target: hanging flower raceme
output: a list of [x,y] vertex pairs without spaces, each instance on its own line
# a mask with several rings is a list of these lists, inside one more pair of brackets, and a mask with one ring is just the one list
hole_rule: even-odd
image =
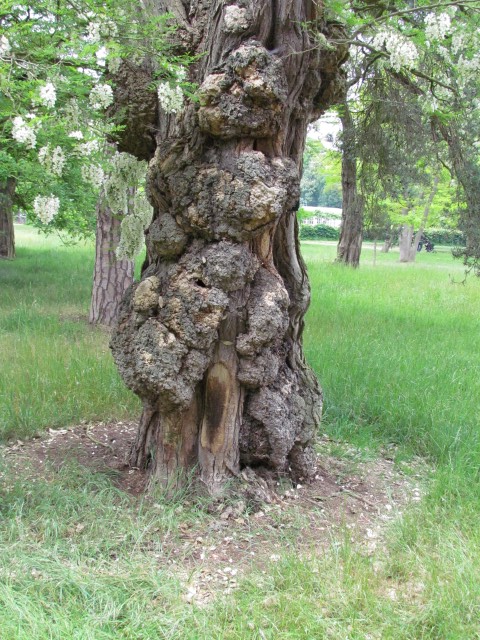
[[51,194],[50,196],[36,196],[33,206],[35,214],[43,224],[49,224],[58,213],[60,204],[59,198]]
[[159,84],[157,91],[158,98],[161,106],[166,113],[177,113],[182,110],[184,98],[182,90],[180,86],[172,87],[168,82],[163,82]]
[[29,149],[35,148],[36,144],[36,134],[35,129],[31,126],[27,124],[21,116],[18,116],[13,119],[12,133],[12,137],[18,142],[25,145]]
[[425,18],[425,34],[427,39],[432,40],[443,40],[451,31],[451,17],[446,13],[434,14],[436,13],[429,13]]
[[61,177],[66,161],[65,156],[61,147],[57,145],[52,151],[49,144],[46,146],[41,148],[38,154],[39,162],[51,173],[59,177]]
[[107,84],[99,84],[92,88],[89,97],[89,101],[91,105],[94,109],[104,109],[113,103],[113,91],[111,86]]
[[144,231],[150,225],[153,214],[153,209],[144,194],[137,193],[133,200],[133,211],[130,211],[123,219],[121,225],[121,239],[115,253],[119,259],[124,259],[133,260],[141,251],[144,244]]
[[40,100],[42,104],[48,108],[54,108],[56,101],[56,91],[55,87],[52,82],[48,82],[42,87],[41,87],[39,92],[40,96]]
[[0,38],[0,56],[8,55],[10,53],[11,49],[10,43],[7,37],[3,35]]
[[94,188],[98,189],[102,186],[104,182],[105,176],[104,172],[101,166],[96,164],[85,164],[87,165],[82,165],[81,170],[82,177],[84,181],[90,183]]
[[384,46],[389,55],[390,64],[395,71],[400,71],[401,67],[409,68],[413,68],[418,60],[418,52],[414,44],[404,36],[394,31],[380,31],[375,37],[372,42],[373,47],[380,49]]

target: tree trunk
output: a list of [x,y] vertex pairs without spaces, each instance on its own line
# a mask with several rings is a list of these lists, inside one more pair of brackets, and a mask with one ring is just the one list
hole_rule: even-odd
[[382,253],[388,253],[392,245],[393,240],[392,236],[387,236],[385,239],[384,243],[381,250]]
[[410,261],[414,262],[416,258],[418,245],[420,242],[426,226],[430,212],[433,201],[438,190],[438,186],[440,178],[438,173],[436,174],[434,180],[431,192],[425,206],[421,222],[418,230],[413,241],[410,251]]
[[303,25],[308,20],[328,38],[337,27],[324,23],[314,0],[264,2],[260,0],[236,4],[192,2],[188,18],[182,1],[163,2],[162,9],[174,12],[181,25],[176,34],[191,45],[189,52],[199,57],[190,70],[190,81],[199,84],[199,103],[188,102],[180,115],[159,114],[156,155],[150,164],[148,189],[156,214],[146,234],[148,260],[140,282],[127,292],[111,344],[115,360],[127,385],[142,398],[144,407],[137,439],[132,451],[131,464],[150,469],[153,479],[168,486],[194,473],[212,495],[222,492],[226,481],[248,466],[268,474],[307,478],[314,472],[313,440],[320,418],[322,396],[314,375],[305,361],[302,348],[303,318],[309,303],[309,288],[305,266],[300,254],[296,218],[301,163],[308,123],[318,118],[343,90],[339,68],[347,53],[342,47],[326,52],[315,47]]
[[346,100],[342,105],[341,118],[343,132],[342,153],[342,217],[339,240],[337,250],[337,261],[341,262],[355,268],[359,267],[363,230],[363,199],[357,190],[357,164],[355,144],[355,126]]
[[[399,235],[399,249],[400,255],[399,262],[409,262],[410,258],[410,253],[414,230],[413,226],[405,222],[401,227]],[[407,207],[404,207],[402,211],[402,216],[407,216],[409,211]]]
[[8,178],[0,183],[0,259],[15,259],[15,240],[13,220],[13,200],[17,181],[13,178]]
[[120,240],[120,229],[121,221],[120,217],[112,215],[111,211],[105,204],[101,198],[97,206],[96,241],[96,249],[93,284],[89,318],[90,323],[112,326],[117,317],[120,304],[126,291],[133,281],[134,267],[133,261],[117,259],[115,252]]

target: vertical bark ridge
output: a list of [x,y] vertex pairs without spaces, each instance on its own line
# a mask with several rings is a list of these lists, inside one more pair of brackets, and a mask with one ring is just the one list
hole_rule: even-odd
[[93,285],[89,317],[89,322],[93,324],[102,324],[108,326],[112,326],[116,320],[120,304],[127,289],[133,282],[134,263],[130,260],[124,260],[117,259],[115,251],[120,241],[120,233],[121,219],[117,216],[113,215],[111,211],[101,200],[97,206],[96,246]]
[[306,477],[313,472],[313,439],[321,413],[321,393],[314,374],[305,362],[302,346],[303,318],[311,297],[306,270],[300,253],[295,213],[298,206],[300,172],[308,122],[318,118],[343,91],[343,79],[339,69],[346,56],[346,49],[322,51],[316,48],[305,22],[313,19],[311,27],[328,35],[337,27],[327,25],[313,0],[283,0],[228,3],[192,1],[188,25],[182,25],[199,59],[190,70],[190,80],[199,84],[199,103],[188,103],[182,114],[161,116],[158,125],[157,148],[149,169],[148,190],[156,214],[147,233],[148,264],[139,283],[125,297],[112,343],[113,354],[126,383],[143,399],[144,412],[131,462],[151,469],[153,477],[162,482],[195,463],[198,475],[211,494],[221,492],[227,480],[248,465],[266,473]]
[[17,181],[13,178],[8,178],[0,183],[0,259],[15,259],[15,239],[13,219],[13,200]]

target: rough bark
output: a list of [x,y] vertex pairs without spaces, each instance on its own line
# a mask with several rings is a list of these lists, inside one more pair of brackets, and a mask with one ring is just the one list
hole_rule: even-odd
[[384,243],[381,250],[382,253],[388,253],[392,245],[393,240],[392,236],[387,236],[385,239]]
[[357,161],[355,147],[355,125],[346,100],[342,105],[341,118],[343,134],[342,147],[342,216],[339,241],[337,248],[337,261],[356,268],[359,266],[363,233],[363,199],[357,188]]
[[305,361],[302,349],[303,318],[311,296],[305,266],[300,255],[296,219],[301,164],[308,122],[317,119],[342,92],[343,79],[338,70],[346,54],[345,48],[325,51],[316,48],[304,25],[307,20],[328,37],[336,27],[325,23],[314,0],[241,1],[234,4],[196,0],[187,15],[186,2],[164,2],[160,9],[173,11],[181,25],[177,37],[200,57],[190,70],[190,80],[199,84],[199,103],[188,102],[180,115],[159,114],[156,155],[149,165],[148,190],[156,213],[146,236],[148,258],[140,283],[131,287],[124,300],[111,344],[115,360],[127,385],[142,398],[144,408],[137,439],[132,451],[131,464],[150,469],[154,479],[168,486],[193,471],[211,493],[221,492],[226,482],[247,466],[270,473],[306,478],[313,472],[313,438],[320,419],[322,396],[315,376]]
[[13,220],[13,200],[15,192],[16,182],[15,178],[8,178],[0,183],[0,259],[15,259],[15,240]]
[[116,320],[121,302],[128,288],[133,283],[134,261],[117,259],[115,252],[120,240],[120,231],[121,219],[113,214],[103,201],[99,200],[97,207],[96,240],[96,248],[93,283],[91,302],[89,316],[89,323],[112,326]]

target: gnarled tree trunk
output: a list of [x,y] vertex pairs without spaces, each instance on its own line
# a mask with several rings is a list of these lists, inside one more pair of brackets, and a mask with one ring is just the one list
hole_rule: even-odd
[[341,93],[343,81],[338,70],[347,52],[343,49],[320,51],[307,33],[305,22],[330,37],[334,27],[325,23],[315,0],[230,2],[164,2],[161,9],[173,11],[181,25],[177,35],[199,59],[190,70],[190,80],[199,84],[199,103],[188,102],[180,115],[159,115],[156,155],[150,165],[148,188],[156,213],[146,235],[148,258],[140,283],[129,288],[111,344],[115,360],[127,385],[143,399],[144,410],[130,463],[151,470],[153,478],[167,485],[194,471],[211,494],[220,493],[226,481],[246,466],[306,479],[314,470],[312,441],[320,419],[322,398],[315,376],[305,361],[302,349],[303,318],[309,303],[310,292],[305,267],[299,249],[296,210],[298,206],[300,169],[308,123],[318,118]]
[[438,172],[435,176],[430,194],[428,199],[425,205],[424,210],[420,224],[419,228],[416,233],[411,247],[410,254],[410,261],[414,262],[416,258],[418,246],[420,242],[424,232],[429,217],[432,204],[437,192],[440,178]]
[[356,268],[359,266],[363,233],[363,198],[357,189],[357,161],[355,147],[355,125],[346,100],[342,105],[341,118],[343,132],[342,139],[342,216],[339,241],[337,248],[337,261]]
[[17,181],[13,178],[8,178],[0,183],[0,259],[11,259],[15,258],[15,240],[13,220],[13,200]]
[[120,232],[121,220],[119,216],[115,216],[101,198],[97,206],[96,241],[96,249],[93,284],[89,318],[90,323],[112,326],[117,317],[120,304],[128,288],[133,283],[134,265],[132,260],[118,259],[115,252],[120,240]]

